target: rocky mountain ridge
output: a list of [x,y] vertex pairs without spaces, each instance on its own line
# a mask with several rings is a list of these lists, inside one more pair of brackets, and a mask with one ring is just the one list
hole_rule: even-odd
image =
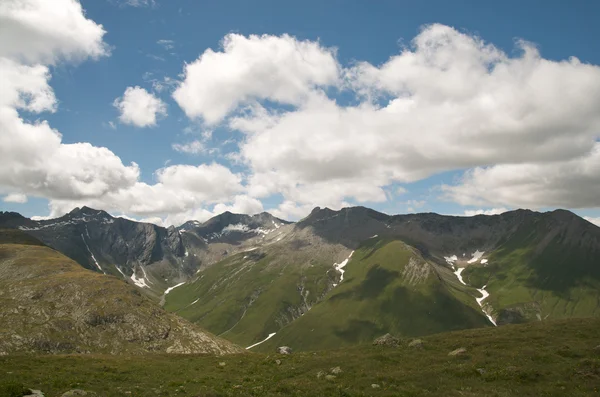
[[265,213],[252,216],[234,214],[227,212],[217,216],[204,223],[193,221],[187,222],[179,227],[164,227],[112,216],[104,211],[85,207],[77,208],[60,218],[35,221],[16,213],[0,212],[0,228],[12,228],[21,230],[39,239],[46,244],[66,255],[88,269],[124,278],[143,289],[151,296],[158,298],[168,288],[188,279],[200,269],[218,261],[230,254],[245,249],[256,242],[270,241],[269,234],[290,223]]

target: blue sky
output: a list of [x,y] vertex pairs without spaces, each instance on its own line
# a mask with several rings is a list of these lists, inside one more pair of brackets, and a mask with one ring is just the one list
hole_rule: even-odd
[[[52,60],[35,55],[7,51],[2,43],[11,39],[10,30],[0,30],[0,56],[31,66],[44,65],[51,73],[48,83],[56,98],[55,111],[18,110],[25,123],[45,120],[62,135],[61,146],[86,142],[97,148],[105,147],[127,167],[134,161],[140,170],[113,188],[92,189],[90,181],[117,174],[95,175],[95,163],[65,161],[61,167],[84,170],[82,178],[87,190],[49,186],[58,178],[46,175],[44,180],[19,183],[17,178],[0,179],[0,193],[14,198],[2,202],[1,208],[31,216],[57,216],[76,205],[101,206],[113,213],[164,223],[179,223],[188,217],[205,218],[226,209],[247,212],[270,209],[280,216],[296,220],[314,206],[364,205],[389,213],[430,211],[457,214],[525,207],[542,210],[564,206],[590,218],[600,218],[600,200],[593,171],[600,168],[595,149],[599,134],[597,116],[578,105],[571,109],[545,98],[564,98],[565,103],[599,104],[600,29],[594,18],[600,14],[599,2],[530,1],[526,2],[424,1],[315,1],[293,2],[270,1],[114,0],[83,0],[80,18],[102,27],[105,33],[72,30],[71,35],[90,39],[72,43],[58,35]],[[488,116],[475,120],[463,98],[470,95],[477,101],[502,87],[501,76],[481,76],[481,88],[459,93],[452,85],[469,86],[472,82],[464,65],[490,56],[482,65],[490,70],[524,57],[527,48],[537,48],[538,71],[519,64],[510,70],[531,73],[523,93],[517,81],[507,81],[508,91],[491,106],[498,106],[498,124]],[[155,112],[156,123],[125,122],[114,100],[124,103],[128,87],[145,90],[136,100],[153,97],[165,111]],[[255,59],[269,56],[267,36],[280,51],[309,42],[317,70],[297,78],[293,63],[305,61],[310,55],[274,61]],[[421,63],[408,73],[400,61],[385,72],[385,63],[405,50],[430,62],[428,50],[448,64],[434,66],[446,72],[439,83],[421,78],[433,72]],[[320,132],[311,122],[317,110],[331,104],[344,118],[347,110],[369,105],[368,111],[354,114],[365,126],[347,121]],[[390,121],[379,114],[394,98],[413,99],[412,106],[437,121],[408,120],[412,113]],[[445,116],[471,122],[450,124],[461,145],[449,149],[448,159],[429,154],[444,150],[436,146]],[[302,134],[306,127],[306,140],[318,141],[324,135],[323,146],[306,145],[299,154],[289,148],[277,155],[261,144],[286,146],[285,134]],[[227,55],[211,66],[203,65],[199,57],[209,49]],[[222,115],[209,102],[212,94],[234,107]],[[547,71],[543,62],[567,61],[576,56],[580,62]],[[251,34],[255,36],[252,71],[244,70]],[[219,71],[231,68],[245,81],[227,81],[218,76]],[[62,22],[57,20],[37,32],[51,38]],[[151,190],[158,196],[149,198],[144,189],[155,189],[157,183],[166,186],[170,196]],[[187,145],[197,141],[195,154],[175,150],[173,145]],[[202,78],[193,80],[184,65],[197,65]],[[231,121],[237,118],[253,123],[253,128],[235,128]],[[223,39],[232,34],[241,39],[232,41],[231,53],[223,48]],[[435,42],[431,47],[419,49],[415,41],[419,37]],[[4,17],[26,26],[27,22],[0,10],[0,23]],[[468,52],[452,54],[451,45],[469,46]],[[271,78],[255,69],[270,67],[278,77]],[[360,165],[371,153],[373,173]],[[186,98],[177,100],[173,93],[185,85]],[[435,98],[442,98],[454,110],[448,114]],[[55,7],[72,7],[75,0],[60,0]],[[344,136],[344,126],[356,125],[357,132]],[[545,113],[558,117],[552,123],[540,121]],[[519,112],[532,112],[532,118],[514,119]],[[523,109],[506,109],[509,103],[523,104]],[[281,181],[266,189],[264,179]],[[112,172],[135,172],[116,165]],[[537,75],[549,80],[549,85],[539,84]],[[343,145],[358,136],[361,144]],[[256,80],[258,88],[246,86],[247,80]],[[567,82],[573,91],[566,90],[556,82]],[[181,196],[187,197],[182,205],[172,205]],[[268,120],[270,132],[258,131]],[[218,164],[226,169],[196,168]],[[37,0],[9,0],[17,5]],[[96,45],[105,48],[102,55],[95,54]],[[351,170],[342,170],[344,155]],[[420,140],[421,128],[432,130]],[[218,114],[215,121],[207,122],[208,114]],[[128,192],[134,183],[146,185]],[[517,45],[519,38],[532,44]],[[484,45],[494,46],[493,56]],[[373,152],[361,151],[372,144]],[[288,142],[297,146],[298,136]],[[151,203],[136,206],[145,198]],[[583,120],[576,126],[569,119]],[[556,107],[565,111],[557,116]],[[253,182],[252,175],[263,175]]]

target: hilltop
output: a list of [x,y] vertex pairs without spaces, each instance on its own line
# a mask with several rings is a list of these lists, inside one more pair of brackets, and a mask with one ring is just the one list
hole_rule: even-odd
[[63,255],[20,231],[0,229],[0,355],[20,353],[87,353],[136,354],[153,352],[174,353],[201,353],[222,354],[239,352],[241,349],[158,307],[135,288],[114,277],[87,270]]

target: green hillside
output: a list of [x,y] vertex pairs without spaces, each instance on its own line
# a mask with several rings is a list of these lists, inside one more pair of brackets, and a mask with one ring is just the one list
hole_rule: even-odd
[[465,281],[470,285],[478,287],[486,285],[490,296],[486,302],[492,306],[498,324],[576,317],[600,316],[600,252],[589,242],[593,238],[597,238],[596,228],[573,227],[569,222],[586,222],[577,218],[569,217],[563,220],[563,226],[550,235],[547,234],[548,225],[543,222],[530,222],[523,225],[513,234],[501,241],[498,246],[489,256],[489,262],[484,266],[480,264],[467,267],[463,274]]
[[200,273],[193,281],[170,292],[167,296],[165,308],[205,328],[214,333],[243,346],[247,346],[256,342],[298,317],[321,298],[338,276],[332,267],[334,255],[330,252],[290,250],[285,246],[275,246],[236,255],[214,265]]
[[[293,353],[289,356],[253,353],[220,357],[201,355],[173,355],[111,356],[92,355],[44,356],[0,356],[0,396],[15,396],[14,392],[26,387],[40,390],[50,397],[59,396],[70,389],[82,389],[100,396],[357,396],[434,396],[455,397],[496,396],[502,397],[521,396],[583,397],[597,395],[600,389],[600,319],[570,319],[548,322],[458,331],[424,337],[421,349],[407,347],[411,339],[402,339],[398,348],[365,345],[324,352]],[[450,352],[462,347],[467,350],[463,355],[449,356]],[[342,371],[334,375],[332,369],[337,367]]]
[[299,350],[314,350],[335,348],[366,342],[386,333],[408,336],[419,336],[453,330],[488,326],[489,322],[477,306],[471,290],[464,288],[448,270],[428,262],[413,248],[398,240],[369,239],[355,251],[346,269],[344,281],[329,294],[324,301],[311,309],[308,313],[282,329],[272,338],[255,349],[267,352],[278,345],[287,345]]
[[265,339],[269,334],[277,333],[270,341],[256,348],[264,349],[280,343],[293,345],[295,349],[310,349],[335,348],[367,341],[387,332],[411,336],[489,325],[475,301],[476,291],[461,285],[449,269],[428,262],[413,248],[400,241],[374,238],[366,241],[354,253],[345,268],[344,281],[339,283],[340,274],[332,268],[333,260],[328,254],[311,255],[314,251],[286,250],[284,246],[275,246],[234,256],[200,273],[195,280],[174,290],[167,296],[165,308],[176,313],[214,333],[244,346],[249,346]]

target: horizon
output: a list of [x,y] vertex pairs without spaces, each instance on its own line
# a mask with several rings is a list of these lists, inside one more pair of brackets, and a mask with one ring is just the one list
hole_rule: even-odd
[[[68,215],[73,212],[87,209],[98,212],[104,212],[113,218],[119,218],[135,222],[152,224],[161,227],[172,227],[179,228],[189,222],[198,222],[202,224],[206,223],[215,218],[227,213],[234,215],[244,215],[253,216],[267,214],[287,223],[292,224],[301,222],[314,212],[318,210],[330,210],[335,212],[339,212],[355,208],[362,208],[374,211],[391,217],[400,216],[431,214],[446,217],[461,217],[468,218],[480,216],[488,217],[502,215],[506,213],[521,211],[528,211],[536,213],[543,214],[559,211],[566,211],[600,228],[600,226],[585,217],[580,216],[571,210],[559,208],[545,211],[541,211],[524,208],[517,208],[499,213],[489,214],[482,213],[472,214],[443,214],[430,211],[426,212],[388,213],[379,211],[372,208],[358,205],[354,206],[344,207],[336,210],[326,207],[315,206],[306,217],[298,220],[291,220],[278,217],[267,211],[252,214],[232,212],[228,210],[213,216],[203,221],[199,221],[195,219],[189,219],[177,225],[164,225],[145,220],[139,220],[125,216],[113,214],[103,209],[92,208],[87,206],[73,208],[65,214],[53,218],[32,216],[34,217],[25,217],[35,221],[51,221]],[[14,211],[0,211],[0,213],[7,213],[12,212],[24,217],[21,213]]]
[[113,216],[165,226],[180,225],[189,220],[203,222],[223,212],[246,214],[265,212],[290,222],[304,218],[316,207],[338,209],[361,206],[386,214],[433,213],[451,216],[493,215],[522,208],[542,212],[565,208],[600,227],[600,44],[593,40],[600,32],[593,16],[600,14],[600,2],[531,1],[525,4],[513,0],[493,5],[433,0],[408,5],[386,0],[375,4],[307,1],[301,4],[283,4],[270,0],[253,3],[230,1],[209,4],[179,0],[55,0],[11,0],[0,5],[0,143],[0,209],[40,219],[60,217],[76,207],[102,208]]

